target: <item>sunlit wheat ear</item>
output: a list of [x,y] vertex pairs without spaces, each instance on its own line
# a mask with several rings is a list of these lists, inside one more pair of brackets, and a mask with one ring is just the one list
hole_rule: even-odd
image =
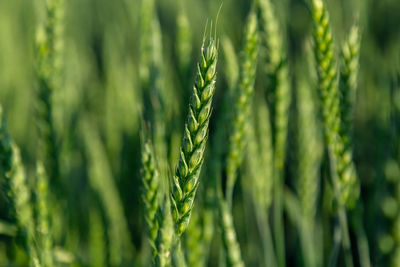
[[142,176],[143,190],[142,197],[145,207],[145,217],[146,221],[149,231],[149,241],[153,249],[155,249],[155,241],[157,236],[158,228],[158,224],[156,214],[159,204],[158,196],[159,190],[159,175],[154,156],[154,152],[152,144],[149,140],[145,140],[146,137],[142,137]]
[[315,55],[317,63],[318,83],[318,87],[319,93],[325,132],[325,139],[331,154],[331,158],[334,164],[333,168],[335,168],[334,172],[338,177],[338,188],[340,196],[339,200],[349,208],[353,207],[359,196],[359,182],[355,174],[355,169],[351,154],[346,148],[345,142],[340,134],[341,122],[339,85],[338,84],[336,56],[335,55],[328,13],[322,0],[313,0],[313,5],[312,14],[314,25],[314,29],[313,33],[315,46]]
[[226,166],[227,177],[226,196],[229,208],[231,206],[233,191],[237,176],[237,171],[242,161],[243,157],[242,155],[245,149],[246,141],[245,142],[247,120],[249,116],[251,106],[254,92],[254,86],[257,62],[258,46],[258,38],[257,17],[253,9],[247,19],[244,34],[243,49],[240,62],[240,74],[238,88],[233,96],[234,102],[233,104],[234,112],[232,125],[229,134],[229,145]]
[[172,212],[177,235],[180,236],[185,230],[189,222],[195,196],[199,182],[199,177],[204,158],[204,152],[208,136],[208,126],[211,113],[211,107],[213,96],[215,91],[216,75],[216,67],[218,55],[218,41],[211,35],[208,40],[204,40],[201,49],[201,56],[200,61],[197,66],[197,75],[189,108],[189,112],[184,131],[184,136],[180,152],[180,157],[176,172],[173,178],[172,193],[171,192]]

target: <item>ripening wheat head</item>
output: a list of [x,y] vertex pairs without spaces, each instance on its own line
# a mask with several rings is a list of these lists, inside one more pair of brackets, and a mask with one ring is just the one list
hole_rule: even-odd
[[173,218],[175,223],[176,231],[179,237],[184,232],[189,222],[195,196],[197,188],[199,184],[199,177],[204,158],[204,152],[208,136],[208,126],[211,113],[211,107],[213,96],[215,91],[216,75],[216,67],[218,55],[218,49],[217,40],[211,36],[207,42],[203,41],[200,61],[197,66],[197,75],[189,108],[189,112],[184,132],[184,136],[180,152],[180,158],[173,181],[173,185],[171,197]]
[[231,207],[231,203],[234,185],[236,181],[237,171],[243,159],[242,155],[246,144],[245,140],[247,123],[246,121],[250,113],[250,108],[254,92],[254,86],[256,70],[258,49],[258,38],[257,17],[253,9],[248,17],[244,33],[243,52],[240,64],[240,75],[238,88],[234,97],[234,115],[230,132],[228,153],[226,166],[227,176],[227,186],[226,193],[229,207]]
[[343,138],[340,134],[341,121],[340,112],[340,102],[339,87],[337,79],[337,65],[334,50],[331,30],[328,12],[322,0],[313,0],[313,8],[312,12],[314,24],[314,29],[315,55],[317,63],[318,83],[320,100],[322,109],[325,132],[325,139],[331,154],[331,158],[335,164],[334,171],[338,178],[338,186],[340,197],[339,201],[343,203],[349,208],[353,207],[359,196],[359,183],[355,173],[355,168],[351,154],[346,148]]

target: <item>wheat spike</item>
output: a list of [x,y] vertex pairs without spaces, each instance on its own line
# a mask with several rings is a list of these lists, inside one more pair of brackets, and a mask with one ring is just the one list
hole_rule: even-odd
[[158,228],[158,224],[156,214],[158,207],[159,203],[158,199],[159,185],[159,175],[155,160],[155,158],[152,143],[148,140],[143,140],[147,137],[143,137],[142,140],[142,173],[143,193],[142,198],[145,205],[145,215],[146,221],[149,231],[149,240],[151,245],[155,250],[155,241],[157,236]]
[[253,9],[248,16],[244,33],[243,52],[240,64],[240,75],[238,89],[235,93],[234,98],[234,115],[230,132],[228,153],[226,167],[227,176],[226,195],[227,203],[230,208],[232,205],[233,190],[237,177],[237,170],[239,167],[243,158],[242,154],[245,149],[246,124],[246,120],[249,116],[250,112],[250,108],[254,92],[254,86],[257,62],[258,44],[258,40],[257,17]]
[[353,208],[359,196],[359,182],[356,177],[354,164],[352,160],[352,154],[346,148],[346,144],[343,138],[340,134],[341,123],[340,110],[340,100],[339,89],[337,79],[337,63],[336,63],[332,37],[330,26],[328,13],[322,1],[323,0],[313,0],[313,12],[314,30],[315,54],[317,62],[318,84],[321,105],[325,131],[325,139],[331,154],[332,159],[336,166],[334,171],[338,177],[338,188],[340,196],[339,201],[343,203],[349,208]]
[[204,40],[201,50],[201,58],[198,67],[197,75],[189,108],[189,113],[185,127],[184,136],[180,152],[180,158],[173,181],[173,185],[171,197],[173,218],[175,223],[176,231],[179,237],[184,232],[189,222],[194,199],[199,182],[198,180],[204,159],[204,152],[208,136],[208,126],[211,113],[211,107],[213,96],[215,91],[216,75],[216,67],[218,55],[218,44],[214,37],[210,37],[206,44]]

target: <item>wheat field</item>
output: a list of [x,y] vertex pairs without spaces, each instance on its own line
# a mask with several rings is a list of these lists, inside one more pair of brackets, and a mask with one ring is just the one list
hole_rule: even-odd
[[381,266],[400,267],[400,0],[132,0],[16,0],[0,2],[0,266],[51,267],[55,266],[94,267],[166,266],[187,267],[225,266],[308,267],[328,266],[363,267]]

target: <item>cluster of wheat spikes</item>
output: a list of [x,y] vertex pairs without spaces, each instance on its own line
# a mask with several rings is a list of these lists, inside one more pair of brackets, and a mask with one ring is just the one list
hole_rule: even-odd
[[387,8],[400,9],[399,1],[388,0],[383,4],[372,1],[294,0],[230,0],[223,4],[212,0],[132,0],[118,1],[96,0],[42,0],[38,1],[0,1],[0,46],[0,266],[22,266],[49,267],[57,266],[96,267],[154,266],[158,267],[253,266],[281,267],[290,266],[362,266],[400,266],[400,46],[398,29],[400,25]]

